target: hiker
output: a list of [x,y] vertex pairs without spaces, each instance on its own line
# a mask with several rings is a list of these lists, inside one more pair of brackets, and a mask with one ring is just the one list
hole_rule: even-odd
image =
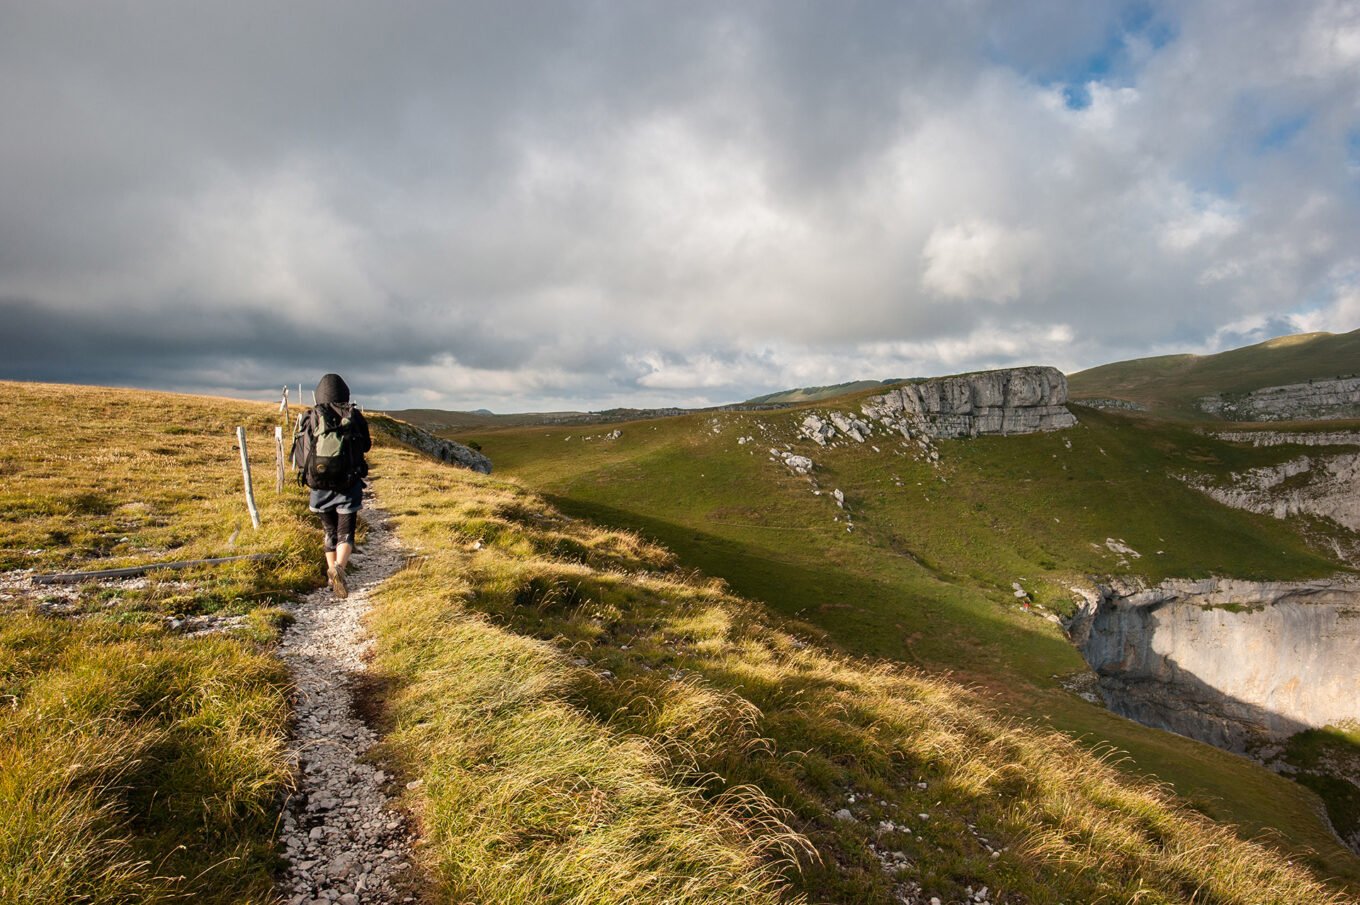
[[350,389],[338,374],[329,373],[322,377],[315,390],[313,406],[300,415],[293,439],[292,460],[298,474],[299,483],[310,488],[309,508],[320,515],[325,537],[324,544],[328,581],[336,597],[345,598],[348,594],[344,571],[353,552],[356,518],[361,506],[368,468],[364,455],[372,446],[367,423],[359,408],[350,401]]

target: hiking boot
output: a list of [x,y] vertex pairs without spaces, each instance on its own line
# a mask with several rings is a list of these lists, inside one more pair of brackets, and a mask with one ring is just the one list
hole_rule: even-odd
[[343,568],[333,567],[328,570],[328,576],[330,584],[336,597],[342,599],[347,598],[348,594],[348,590],[345,580]]

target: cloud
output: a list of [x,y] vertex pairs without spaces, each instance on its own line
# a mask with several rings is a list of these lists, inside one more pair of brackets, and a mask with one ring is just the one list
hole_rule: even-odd
[[985,221],[971,221],[967,223],[936,227],[927,239],[923,253],[926,265],[922,278],[924,287],[945,298],[967,299],[976,298],[996,302],[1010,302],[1020,297],[1025,272],[1034,268],[1042,253],[1042,245],[1037,235],[1031,231],[1010,229]]
[[362,395],[382,403],[518,409],[732,400],[783,386],[1048,361],[1071,369],[1162,350],[1201,349],[1293,328],[1355,329],[1360,200],[1354,137],[1360,129],[1360,3],[1146,3],[854,2],[832,8],[774,3],[652,3],[380,4],[318,1],[283,6],[246,2],[204,10],[153,1],[126,8],[10,5],[0,43],[0,319],[0,375],[262,393],[339,368]]

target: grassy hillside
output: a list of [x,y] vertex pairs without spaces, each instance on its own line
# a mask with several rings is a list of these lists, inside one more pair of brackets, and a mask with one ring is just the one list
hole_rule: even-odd
[[746,400],[746,404],[790,403],[805,404],[871,390],[880,390],[884,387],[901,381],[889,379],[890,380],[863,380],[832,385],[796,388],[763,395]]
[[[1051,434],[940,443],[937,467],[883,438],[830,451],[794,437],[803,411],[692,416],[624,426],[617,441],[548,427],[479,436],[498,468],[545,492],[569,514],[641,532],[673,549],[685,564],[722,577],[738,592],[821,629],[842,651],[883,657],[958,676],[997,695],[1007,708],[1094,742],[1109,741],[1131,753],[1130,772],[1152,772],[1205,812],[1238,824],[1249,834],[1276,830],[1320,852],[1322,870],[1356,875],[1355,859],[1338,848],[1317,816],[1318,801],[1302,789],[1229,754],[1117,718],[1062,689],[1064,678],[1085,671],[1079,656],[1054,625],[1028,612],[1012,591],[1017,581],[1037,606],[1058,612],[1072,604],[1069,586],[1096,574],[1136,572],[1151,578],[1216,574],[1261,578],[1329,575],[1345,567],[1286,523],[1217,506],[1168,475],[1180,471],[1217,472],[1283,460],[1293,454],[1285,448],[1246,449],[1148,419],[1092,412],[1073,430]],[[815,486],[768,459],[767,449],[785,443],[816,460]],[[1136,551],[1140,558],[1113,551],[1107,540]],[[845,511],[829,498],[835,488],[845,494]]]
[[[287,676],[270,649],[279,625],[278,600],[318,581],[317,567],[305,551],[318,543],[299,493],[259,492],[264,528],[254,533],[245,515],[232,430],[240,423],[250,431],[256,474],[273,473],[272,420],[267,406],[136,391],[7,383],[0,385],[0,673],[0,902],[273,902],[273,834],[279,801],[291,782],[283,754],[289,708]],[[278,553],[273,561],[150,575],[145,579],[77,586],[30,586],[20,569],[78,570],[248,552]],[[171,630],[169,620],[208,614],[242,616],[236,628],[223,634],[194,638]]]
[[[372,670],[362,705],[385,731],[377,757],[394,773],[420,828],[429,902],[562,903],[879,902],[919,894],[956,902],[985,885],[993,902],[1340,903],[1344,896],[1317,885],[1316,876],[1349,872],[1352,862],[1321,833],[1306,790],[1179,739],[1148,736],[1148,749],[1167,759],[1191,759],[1204,774],[1189,807],[1035,720],[1015,721],[1016,701],[959,682],[1003,675],[984,663],[954,679],[846,651],[827,634],[843,609],[811,607],[805,573],[825,576],[821,591],[834,591],[872,519],[807,532],[829,556],[784,574],[763,548],[732,546],[732,556],[767,562],[771,607],[752,601],[639,535],[573,519],[515,484],[440,465],[387,441],[375,417],[374,486],[413,557],[376,598]],[[0,848],[0,900],[26,902],[273,902],[274,826],[291,777],[283,756],[289,684],[276,655],[280,600],[319,581],[318,535],[297,489],[258,488],[265,527],[256,534],[245,524],[230,430],[238,422],[263,439],[276,418],[270,406],[115,390],[0,383],[0,460],[7,476],[0,646]],[[918,585],[956,593],[920,602],[976,658],[1031,647],[1005,674],[1080,711],[1064,693],[1033,680],[1064,647],[1041,620],[1003,608],[988,594],[924,569]],[[151,576],[145,581],[87,584],[68,597],[33,588],[19,568],[65,569],[254,550],[281,554],[268,562]],[[1285,837],[1251,844],[1196,812],[1222,805],[1211,779],[1274,803]],[[792,484],[768,483],[748,512],[718,514],[712,530],[829,503]],[[181,618],[241,616],[210,637],[173,630]],[[923,661],[943,655],[948,643],[889,630]],[[260,442],[252,451],[257,477],[272,471],[272,449]],[[970,641],[954,606],[993,632]],[[863,589],[885,590],[884,576],[865,574]],[[1095,732],[1109,715],[1090,708]]]
[[1197,398],[1214,393],[1242,393],[1264,387],[1291,384],[1322,377],[1350,376],[1360,373],[1360,330],[1343,334],[1315,333],[1284,336],[1251,346],[1206,356],[1174,355],[1132,360],[1100,366],[1068,376],[1072,398],[1117,398],[1136,402],[1163,413],[1203,418],[1194,405]]
[[[717,582],[680,566],[669,552],[627,533],[569,518],[512,483],[441,468],[406,452],[382,452],[378,491],[395,511],[398,531],[422,558],[385,593],[373,618],[389,734],[386,753],[419,781],[407,796],[429,830],[426,851],[443,900],[496,902],[791,901],[883,902],[920,894],[955,902],[986,885],[994,902],[1333,902],[1267,847],[1246,844],[1155,788],[1133,780],[1061,734],[999,715],[988,696],[900,664],[833,653],[813,627],[786,623]],[[1289,810],[1293,786],[1268,774],[1249,776],[1240,770],[1231,778],[1260,785]],[[659,866],[683,863],[683,890]]]

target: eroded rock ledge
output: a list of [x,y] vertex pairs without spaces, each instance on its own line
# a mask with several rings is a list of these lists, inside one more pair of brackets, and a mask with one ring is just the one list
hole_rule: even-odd
[[936,439],[945,439],[991,435],[1022,434],[1062,429],[1075,425],[1077,419],[1064,407],[1067,400],[1067,380],[1061,372],[1051,367],[1026,367],[991,371],[911,382],[864,401],[861,411],[871,419],[908,425]]
[[465,445],[438,437],[408,423],[387,416],[371,415],[370,419],[376,426],[386,431],[398,441],[448,464],[454,464],[484,474],[492,474],[492,461],[481,453]]
[[1360,454],[1349,453],[1330,456],[1304,456],[1273,466],[1264,466],[1230,474],[1226,481],[1214,481],[1203,477],[1183,476],[1185,482],[1224,505],[1281,519],[1299,515],[1309,515],[1327,518],[1353,530],[1360,531]]
[[1167,729],[1232,751],[1246,752],[1263,743],[1306,729],[1360,719],[1360,673],[1354,667],[1360,656],[1360,582],[1351,579],[1261,583],[1223,579],[1169,580],[1149,589],[1125,584],[1097,589],[1069,625],[1069,634],[1097,675],[1101,692],[1111,710],[1147,725]]
[[1267,387],[1243,394],[1218,394],[1200,397],[1197,404],[1202,411],[1235,421],[1318,420],[1360,417],[1360,377],[1319,379],[1304,383]]

